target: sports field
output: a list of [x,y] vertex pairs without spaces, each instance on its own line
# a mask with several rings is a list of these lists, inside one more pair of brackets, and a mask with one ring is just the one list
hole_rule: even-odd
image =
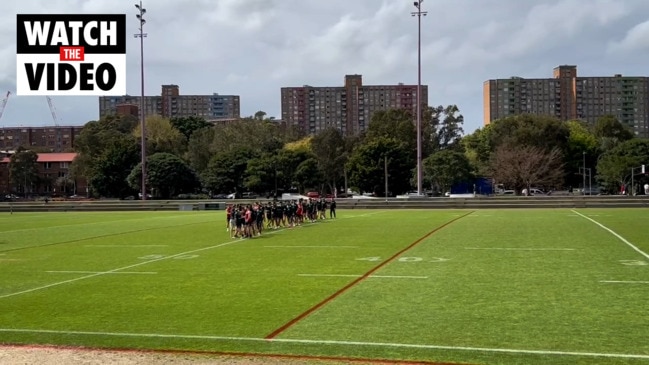
[[472,364],[649,364],[649,210],[644,209],[540,210],[339,210],[338,218],[287,229],[272,230],[252,239],[231,239],[226,231],[225,212],[18,213],[0,215],[0,344],[49,344],[103,348],[155,349],[315,356],[375,360],[418,360]]

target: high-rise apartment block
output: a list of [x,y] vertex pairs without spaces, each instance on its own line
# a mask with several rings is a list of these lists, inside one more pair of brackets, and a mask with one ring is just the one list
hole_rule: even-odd
[[[238,95],[222,95],[215,93],[211,95],[180,95],[179,85],[162,85],[161,96],[145,96],[144,103],[145,115],[159,115],[167,118],[197,116],[208,120],[235,119],[240,117],[240,99]],[[107,115],[130,115],[139,116],[140,102],[141,96],[124,95],[119,97],[107,96],[99,97],[99,112],[101,118]]]
[[29,149],[37,148],[39,151],[60,152],[69,152],[73,150],[76,141],[84,126],[50,126],[48,127],[0,127],[0,151],[12,151],[22,147]]
[[563,120],[584,120],[591,124],[604,115],[613,115],[622,123],[631,128],[638,137],[649,137],[649,77],[630,77],[618,75],[611,77],[577,77],[577,66],[562,65],[554,68],[554,78],[536,79],[517,78],[489,80],[484,83],[484,125],[488,124],[495,120],[512,115],[528,113],[550,115]]
[[[417,85],[375,85],[363,86],[361,75],[346,75],[344,87],[315,87],[306,85],[302,87],[282,87],[281,92],[281,119],[288,125],[296,126],[304,132],[313,135],[329,127],[336,128],[346,135],[358,134],[366,129],[374,112],[394,108],[402,108],[412,112],[416,116],[417,100]],[[427,86],[421,85],[421,98],[422,108],[428,107],[428,91]]]

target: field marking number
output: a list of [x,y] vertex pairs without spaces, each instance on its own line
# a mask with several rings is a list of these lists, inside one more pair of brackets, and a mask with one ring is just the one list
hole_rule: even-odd
[[647,262],[638,260],[620,260],[619,262],[624,265],[633,266],[644,266],[649,265]]
[[[165,255],[159,255],[153,254],[155,255],[150,255],[139,257],[139,259],[146,260],[154,260],[161,259],[165,257]],[[191,259],[199,257],[199,255],[191,254],[193,255],[184,255],[172,257],[175,259],[181,259],[179,260],[187,259]]]
[[[402,257],[397,260],[399,262],[419,262],[424,261],[424,258],[420,257]],[[363,258],[359,258],[355,260],[362,261],[368,261],[373,262],[382,261],[382,257],[367,257]],[[450,259],[440,258],[431,258],[430,262],[442,262],[447,261]]]

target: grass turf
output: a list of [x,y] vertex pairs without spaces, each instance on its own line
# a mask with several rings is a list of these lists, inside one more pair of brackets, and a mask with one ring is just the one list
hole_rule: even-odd
[[[267,231],[263,236],[248,240],[232,240],[225,230],[224,212],[24,213],[0,216],[0,343],[30,343],[128,348],[271,353],[492,364],[649,364],[649,318],[646,311],[649,288],[649,238],[643,225],[649,220],[649,210],[602,209],[573,211],[557,210],[497,210],[463,211],[441,210],[339,211],[339,218],[291,229]],[[598,222],[621,236],[617,237],[596,224]],[[299,317],[319,304],[323,304],[305,317]],[[263,339],[273,333],[273,342]]]

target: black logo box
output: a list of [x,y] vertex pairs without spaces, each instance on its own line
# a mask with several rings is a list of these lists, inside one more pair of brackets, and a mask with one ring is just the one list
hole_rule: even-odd
[[[61,45],[52,46],[50,45],[29,45],[24,23],[29,22],[35,23],[49,21],[51,22],[47,42],[50,41],[55,22],[62,22],[79,21],[83,22],[84,26],[91,21],[103,22],[110,21],[116,22],[117,28],[117,44],[114,46],[91,46],[86,43],[83,36],[83,27],[80,29],[79,44],[68,46],[83,46],[85,54],[126,54],[126,14],[17,14],[17,54],[59,54]],[[91,35],[95,37],[99,36],[100,28],[96,28],[91,31]],[[70,41],[72,40],[72,30],[66,27],[67,34]]]

